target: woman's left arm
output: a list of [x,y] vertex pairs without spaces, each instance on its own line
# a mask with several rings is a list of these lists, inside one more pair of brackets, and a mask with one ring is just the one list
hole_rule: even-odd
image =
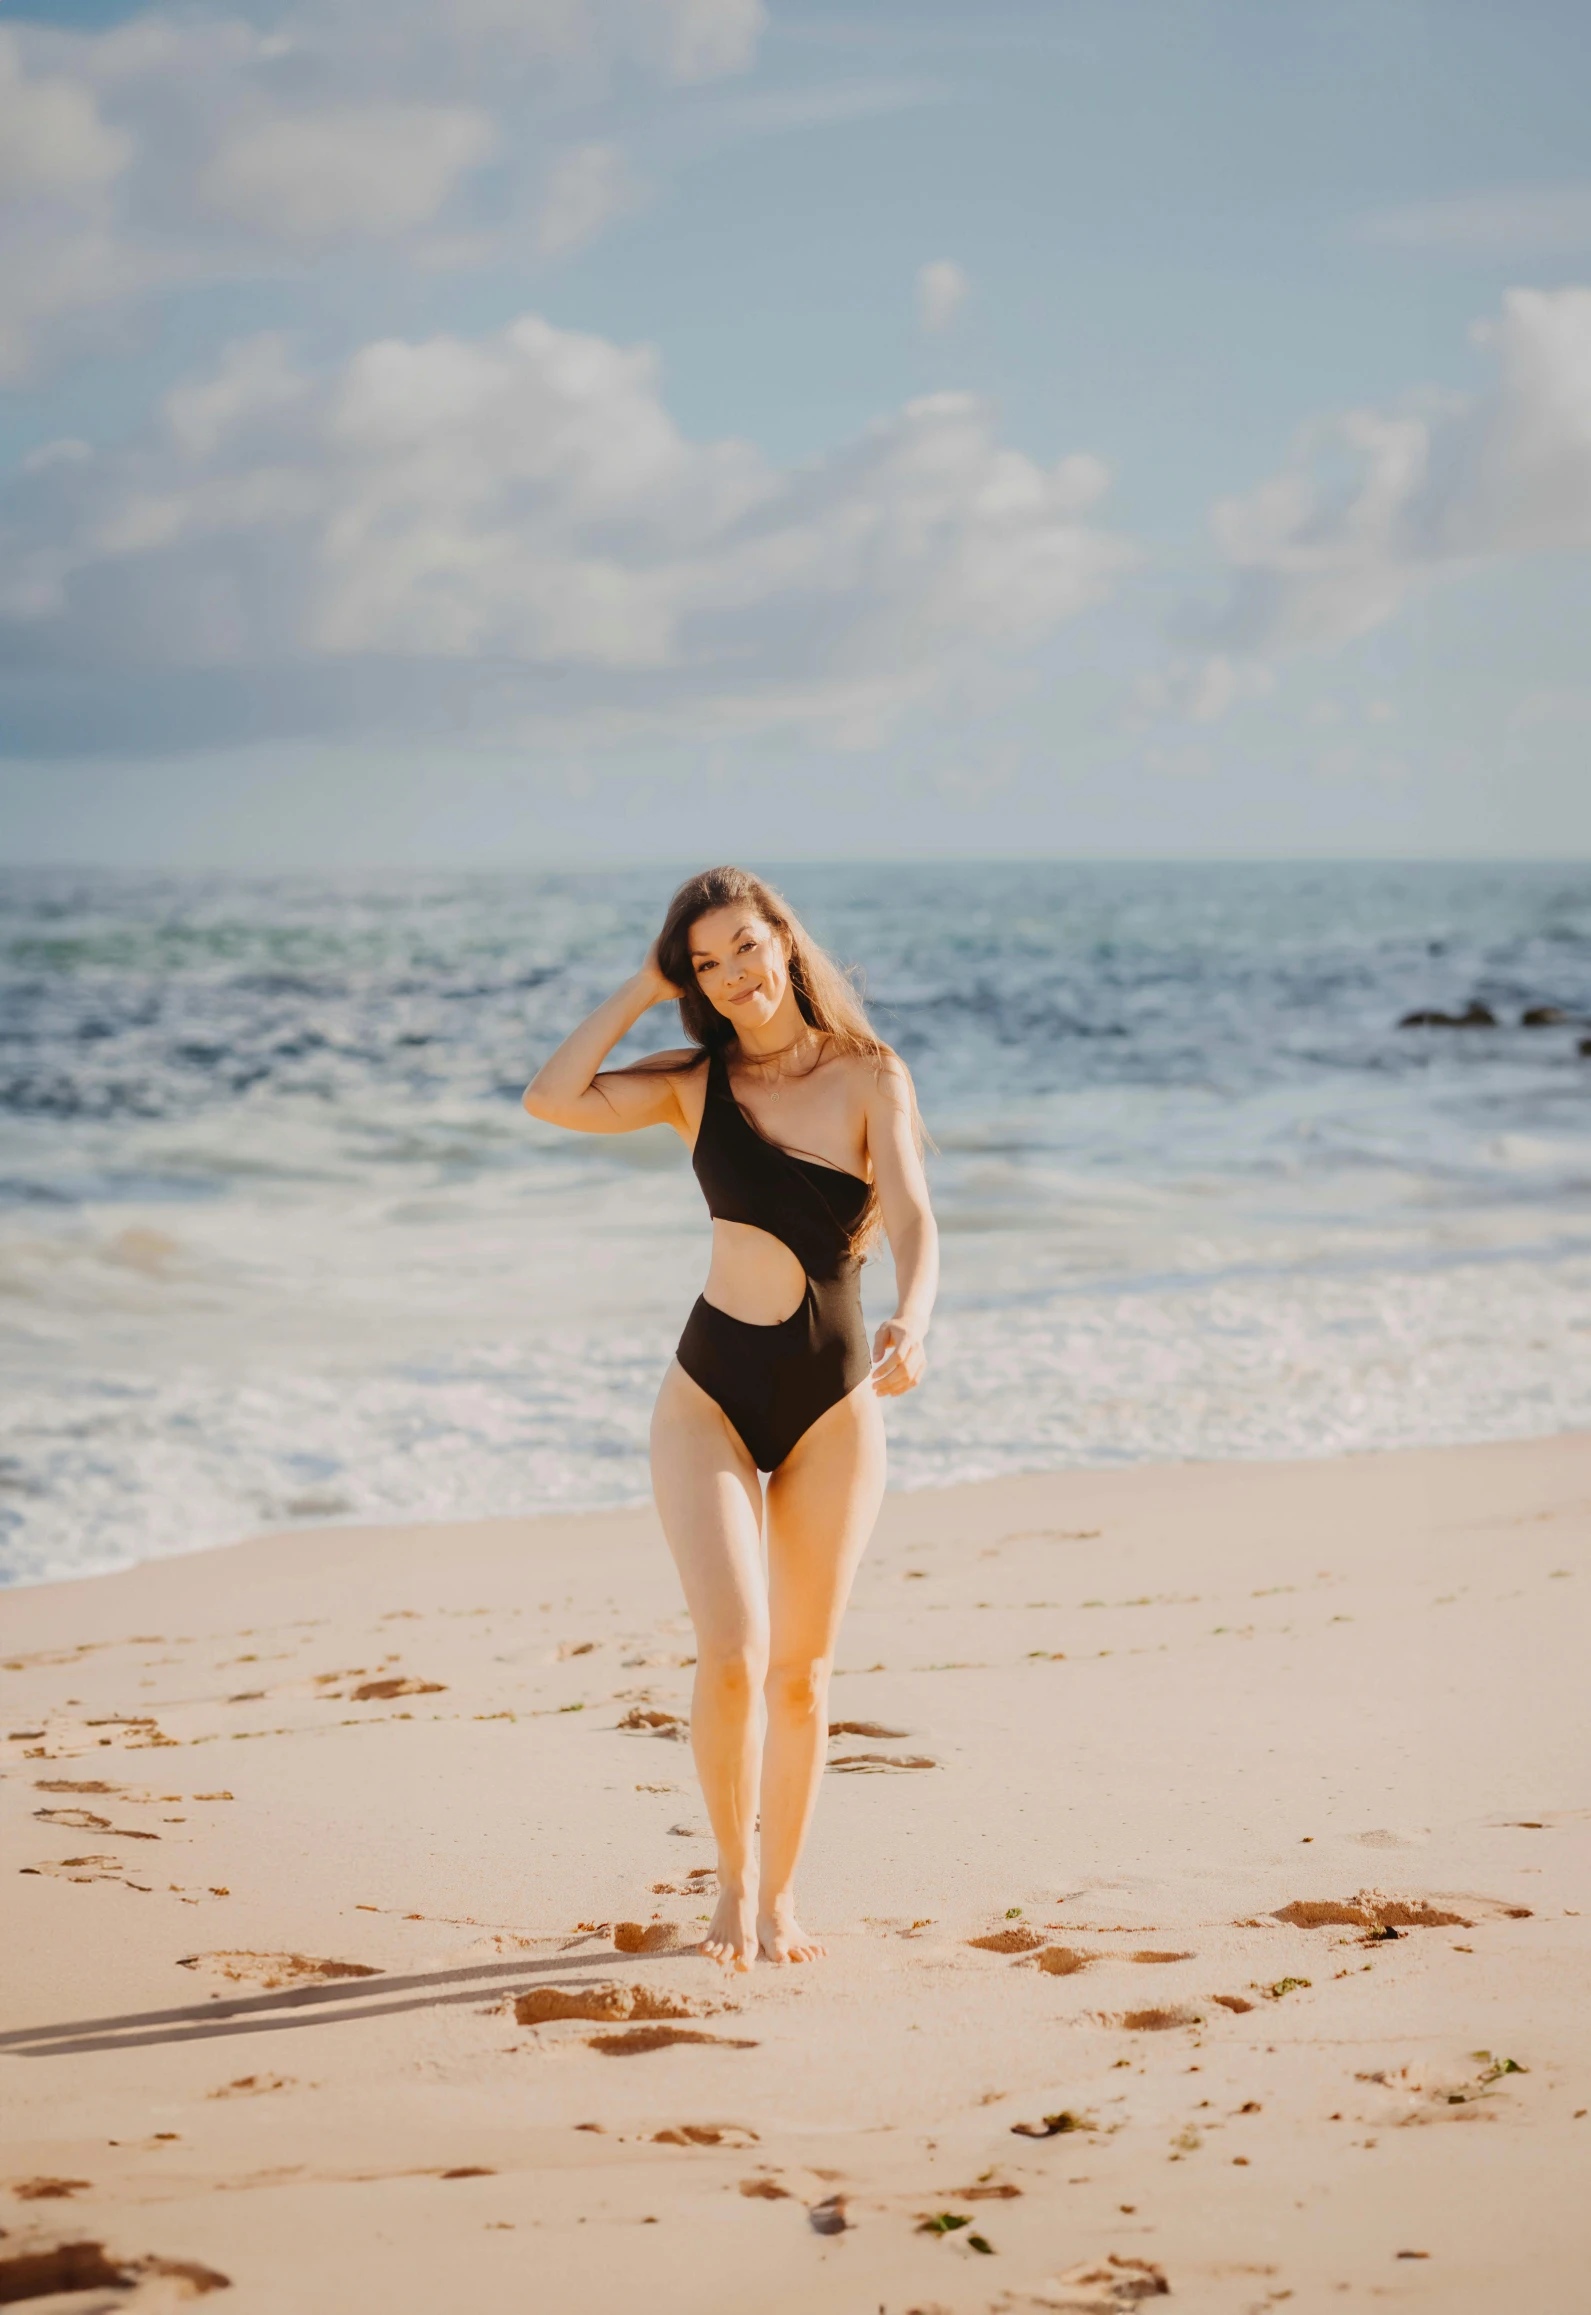
[[938,1238],[923,1167],[913,1130],[911,1081],[903,1063],[891,1055],[875,1075],[867,1106],[867,1141],[883,1219],[896,1269],[897,1303],[895,1314],[878,1328],[873,1348],[873,1388],[878,1395],[901,1395],[915,1387],[926,1368],[924,1343],[938,1283]]

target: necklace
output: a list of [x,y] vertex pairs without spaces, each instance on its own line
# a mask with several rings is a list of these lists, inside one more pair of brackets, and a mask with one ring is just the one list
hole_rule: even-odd
[[786,1045],[768,1054],[755,1055],[742,1053],[742,1060],[751,1062],[763,1070],[771,1063],[775,1065],[772,1082],[767,1085],[767,1095],[770,1100],[777,1099],[789,1073],[779,1065],[784,1057],[820,1040],[815,1039],[804,1033]]

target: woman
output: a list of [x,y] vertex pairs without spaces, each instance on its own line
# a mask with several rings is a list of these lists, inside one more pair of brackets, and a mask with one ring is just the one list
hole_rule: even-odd
[[[921,1137],[909,1072],[872,1031],[848,982],[773,891],[742,869],[713,868],[679,888],[644,967],[578,1027],[539,1071],[523,1097],[531,1115],[578,1132],[621,1133],[666,1123],[687,1143],[714,1222],[710,1272],[661,1387],[652,1423],[652,1479],[663,1527],[680,1572],[698,1643],[691,1740],[718,1848],[719,1900],[702,1948],[727,1969],[816,1958],[824,1951],[797,1925],[792,1884],[826,1756],[828,1686],[839,1622],[884,1489],[885,1448],[879,1400],[916,1387],[937,1277],[937,1239],[921,1162]],[[604,1073],[605,1057],[652,1005],[677,999],[690,1046]],[[868,1347],[860,1312],[859,1263],[881,1220],[895,1260],[898,1306]]]

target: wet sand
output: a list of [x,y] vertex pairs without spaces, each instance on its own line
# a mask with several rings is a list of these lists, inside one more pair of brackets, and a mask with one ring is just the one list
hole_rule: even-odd
[[1591,1782],[1586,1749],[1591,1440],[1569,1439],[1332,1461],[1063,1473],[889,1498],[842,1640],[831,1755],[801,1907],[830,1960],[726,1981],[696,1953],[712,1852],[682,1730],[692,1641],[651,1513],[294,1534],[3,1598],[5,2143],[0,2162],[0,2296],[77,2309],[176,2306],[228,2286],[236,2312],[543,2308],[573,2315],[1133,2309],[1166,2293],[1190,2315],[1382,2305],[1460,2315],[1591,2303],[1583,2186],[1591,2150]]

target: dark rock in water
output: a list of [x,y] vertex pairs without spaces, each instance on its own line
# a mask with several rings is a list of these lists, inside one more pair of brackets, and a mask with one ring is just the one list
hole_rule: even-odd
[[1496,1016],[1490,1007],[1472,998],[1462,1014],[1454,1014],[1432,1009],[1423,1009],[1410,1012],[1400,1019],[1398,1027],[1490,1028],[1498,1026]]
[[1524,1028],[1535,1028],[1566,1025],[1571,1017],[1562,1007],[1550,1004],[1531,1006],[1523,1011],[1520,1018],[1520,1026]]
[[1578,1042],[1577,1050],[1581,1056],[1591,1058],[1591,1037],[1582,1037]]

